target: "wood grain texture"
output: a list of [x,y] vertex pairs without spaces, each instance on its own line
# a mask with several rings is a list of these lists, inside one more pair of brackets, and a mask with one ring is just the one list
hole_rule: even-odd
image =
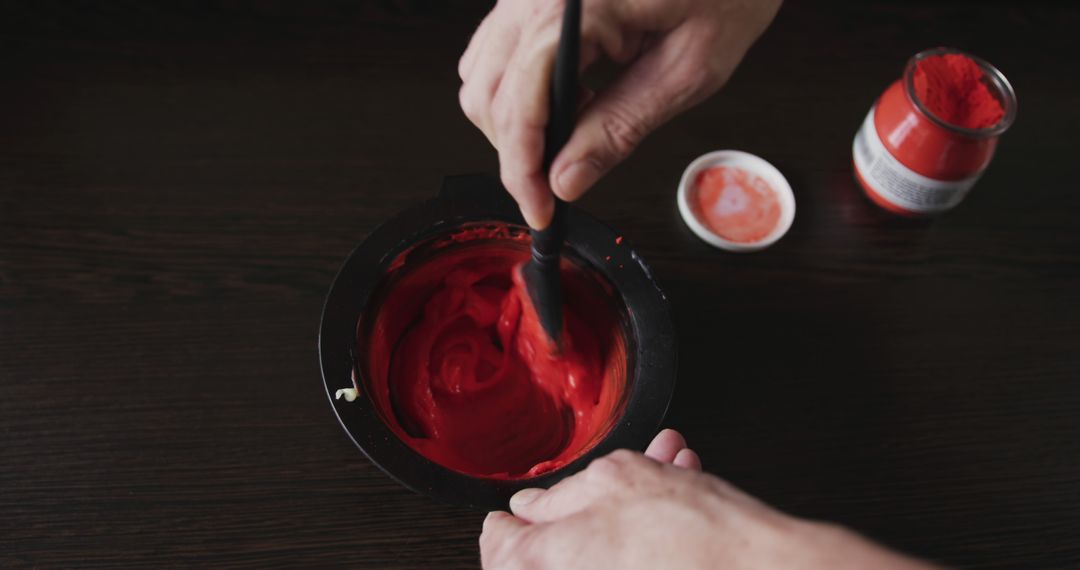
[[[353,3],[178,4],[120,2],[97,6],[46,2],[0,7],[0,517],[0,567],[239,566],[271,567],[474,568],[481,514],[442,506],[399,488],[353,449],[325,401],[314,350],[321,301],[340,262],[381,220],[435,192],[445,174],[496,169],[494,152],[458,112],[456,62],[486,3],[387,1]],[[669,424],[684,431],[709,468],[784,510],[853,526],[886,543],[949,564],[990,568],[1074,568],[1080,565],[1080,208],[1075,156],[1080,82],[1069,56],[1080,15],[1069,3],[879,2],[790,2],[722,94],[661,129],[581,203],[583,207],[621,230],[654,267],[675,307],[681,370]],[[966,48],[999,65],[1018,91],[1021,111],[988,173],[962,207],[932,223],[905,223],[878,211],[856,191],[850,168],[851,137],[874,99],[913,53],[940,43]],[[695,238],[678,218],[673,189],[686,163],[705,151],[722,148],[747,149],[777,164],[794,186],[799,210],[790,235],[765,253],[739,256],[717,252]]]

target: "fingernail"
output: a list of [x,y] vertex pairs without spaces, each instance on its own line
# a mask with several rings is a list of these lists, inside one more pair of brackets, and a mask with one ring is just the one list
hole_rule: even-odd
[[562,171],[557,178],[558,195],[565,200],[572,200],[577,198],[596,182],[602,174],[599,164],[591,159],[584,159],[573,163]]
[[525,219],[527,225],[531,228],[537,230],[542,230],[546,228],[550,223],[550,218],[542,222],[541,223],[541,219],[534,216],[530,212],[529,214],[525,214],[523,209],[523,216]]
[[532,502],[543,493],[543,489],[535,488],[530,488],[519,491],[510,498],[510,504],[511,508],[521,507],[529,504]]

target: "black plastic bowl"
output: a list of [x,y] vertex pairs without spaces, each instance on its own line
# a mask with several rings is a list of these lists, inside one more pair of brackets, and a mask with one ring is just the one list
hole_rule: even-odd
[[439,465],[414,451],[387,426],[366,393],[364,380],[358,377],[360,396],[353,402],[335,399],[336,390],[353,387],[352,376],[361,370],[356,361],[358,328],[385,273],[399,254],[426,240],[449,233],[464,225],[490,221],[524,225],[517,207],[494,178],[484,175],[468,175],[447,178],[438,197],[405,211],[380,226],[353,251],[335,279],[324,306],[318,343],[321,369],[327,395],[344,430],[367,457],[391,477],[411,489],[447,503],[489,510],[505,509],[510,495],[526,487],[548,487],[585,467],[593,459],[618,448],[643,449],[658,430],[671,400],[676,374],[676,343],[668,302],[645,262],[608,227],[577,209],[568,208],[567,254],[606,279],[614,288],[625,310],[628,358],[627,383],[624,409],[605,436],[582,456],[560,468],[533,478],[503,480],[470,476]]

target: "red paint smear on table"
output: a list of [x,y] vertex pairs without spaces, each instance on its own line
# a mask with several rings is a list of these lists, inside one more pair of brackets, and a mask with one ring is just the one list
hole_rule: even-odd
[[945,54],[924,58],[917,63],[914,76],[914,87],[917,98],[936,116],[947,123],[969,129],[983,129],[993,127],[1002,119],[1004,112],[1001,104],[982,80],[984,73],[980,66],[970,58],[960,54]]
[[704,170],[695,177],[694,194],[691,203],[696,216],[715,234],[731,242],[752,243],[765,239],[778,225],[781,215],[781,205],[776,192],[760,177],[739,168],[720,166]]
[[397,435],[419,453],[444,466],[473,476],[506,479],[534,476],[559,468],[582,454],[609,430],[622,402],[626,379],[626,351],[615,312],[598,286],[572,268],[563,268],[566,313],[561,353],[551,345],[528,298],[519,270],[529,253],[520,243],[489,241],[437,254],[397,279],[384,299],[368,338],[367,369],[377,407]]

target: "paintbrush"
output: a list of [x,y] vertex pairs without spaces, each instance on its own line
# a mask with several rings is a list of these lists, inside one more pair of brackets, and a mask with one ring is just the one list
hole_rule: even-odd
[[[527,290],[543,328],[557,346],[561,346],[561,336],[563,325],[563,307],[560,268],[561,249],[566,236],[566,203],[555,196],[555,206],[551,223],[543,230],[531,230],[531,258],[522,269]],[[581,0],[568,0],[565,5],[561,33],[551,80],[548,123],[546,127],[543,166],[544,174],[549,174],[552,163],[573,132],[577,108],[581,5]]]

